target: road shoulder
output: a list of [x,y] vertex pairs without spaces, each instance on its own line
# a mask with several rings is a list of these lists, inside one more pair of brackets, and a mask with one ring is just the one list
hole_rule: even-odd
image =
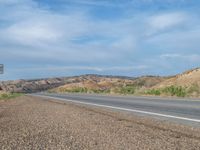
[[66,103],[59,101],[29,96],[23,96],[12,100],[4,102],[0,102],[0,141],[1,149],[11,148],[21,149],[28,148],[39,149],[43,148],[60,149],[137,149],[200,149],[200,129],[170,123],[162,121],[156,121],[152,119],[148,119],[143,117],[139,117],[128,113],[117,112],[107,109],[84,106],[78,104]]

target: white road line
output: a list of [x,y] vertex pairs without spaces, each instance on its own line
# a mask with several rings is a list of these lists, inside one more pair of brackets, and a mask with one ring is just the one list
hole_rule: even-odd
[[195,119],[183,117],[169,115],[157,113],[145,111],[138,110],[125,108],[113,106],[105,105],[97,104],[93,103],[83,102],[80,101],[67,99],[63,98],[59,98],[50,96],[38,95],[34,95],[30,94],[33,96],[43,97],[46,98],[50,98],[58,100],[66,101],[71,102],[82,104],[95,106],[100,107],[115,109],[121,110],[123,111],[127,111],[134,112],[138,113],[151,115],[164,117],[168,118],[172,118],[182,120],[196,122],[200,123],[200,120],[199,119]]

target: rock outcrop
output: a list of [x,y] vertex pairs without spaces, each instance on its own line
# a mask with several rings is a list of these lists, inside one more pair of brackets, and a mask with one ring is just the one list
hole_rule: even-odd
[[63,85],[65,80],[64,78],[51,78],[49,79],[30,80],[22,80],[8,81],[4,81],[0,82],[0,89],[1,91],[10,92],[30,93],[37,92],[50,89],[53,88]]

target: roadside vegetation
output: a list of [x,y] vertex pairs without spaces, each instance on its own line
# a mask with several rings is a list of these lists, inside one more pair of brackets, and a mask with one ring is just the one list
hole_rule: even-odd
[[15,98],[16,97],[22,96],[24,94],[18,93],[0,93],[0,100],[7,99]]
[[127,85],[119,86],[108,88],[95,89],[84,87],[77,87],[67,88],[53,89],[48,91],[48,92],[53,93],[87,93],[106,94],[111,94],[130,95],[145,95],[164,96],[185,97],[199,97],[200,95],[200,87],[196,84],[193,85],[189,87],[175,86],[174,85],[162,88],[150,89],[144,89],[140,86],[131,85]]
[[151,90],[146,90],[144,94],[151,95],[157,95],[155,96],[161,95],[161,90],[155,89],[149,89]]
[[145,94],[150,95],[154,95],[159,96],[159,95],[174,96],[181,97],[185,97],[187,94],[188,93],[186,88],[179,86],[172,86],[174,85],[167,87],[159,89],[150,89],[145,91]]
[[112,89],[112,93],[121,94],[126,95],[135,94],[136,88],[135,86],[131,85],[126,85],[124,86]]
[[[110,90],[108,89],[91,89],[84,87],[75,87],[71,88],[65,88],[67,89],[63,88],[59,89],[59,92],[62,93],[110,93]],[[47,91],[51,93],[57,92],[58,91],[52,90]]]
[[118,94],[129,95],[134,94],[137,89],[135,86],[131,85],[126,85],[122,86],[109,88],[93,89],[84,87],[80,87],[66,88],[62,88],[58,90],[50,90],[47,92],[52,93],[56,92],[63,93],[88,93],[105,94]]

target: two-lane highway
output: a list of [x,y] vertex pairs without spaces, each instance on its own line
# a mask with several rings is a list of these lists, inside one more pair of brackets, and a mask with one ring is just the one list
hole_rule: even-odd
[[87,105],[107,108],[120,110],[123,111],[133,112],[133,113],[150,117],[158,118],[158,119],[174,121],[180,123],[188,124],[194,126],[199,126],[200,128],[200,100],[182,99],[172,99],[153,97],[145,97],[123,96],[104,96],[100,95],[82,94],[64,94],[44,93],[39,93],[35,94],[30,95],[51,98],[68,102],[72,102]]

